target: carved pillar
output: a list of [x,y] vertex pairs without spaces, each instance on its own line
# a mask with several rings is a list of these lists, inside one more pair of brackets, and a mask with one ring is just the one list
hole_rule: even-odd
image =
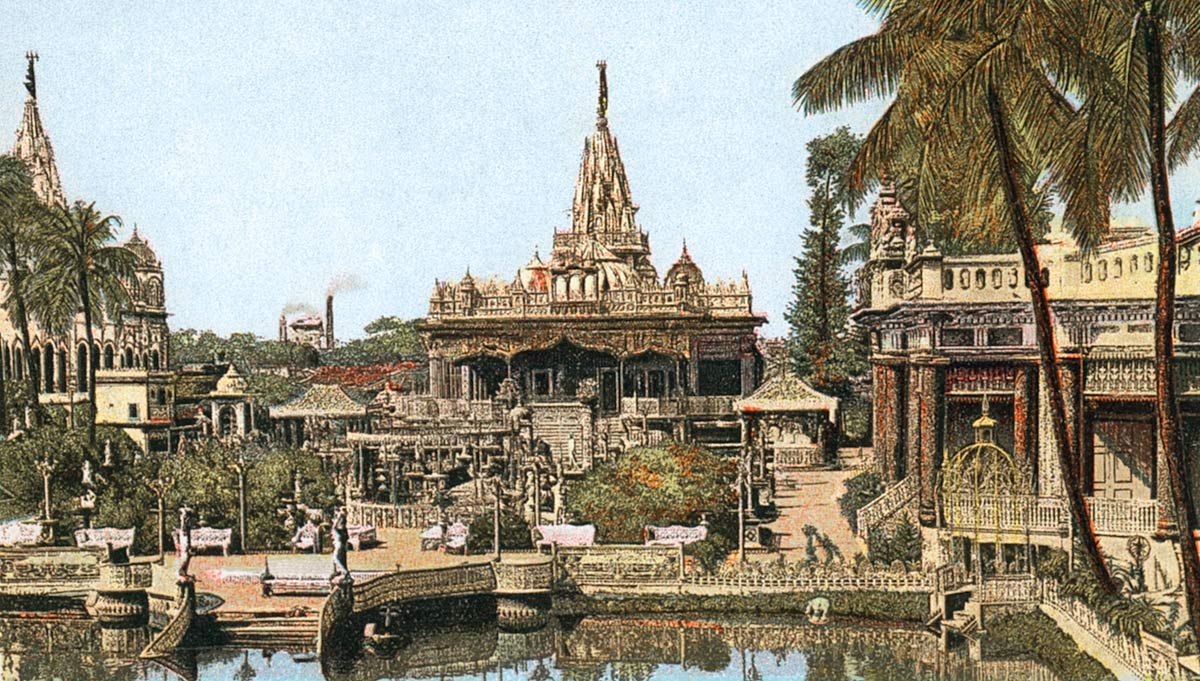
[[[1086,465],[1083,452],[1087,451],[1081,440],[1080,417],[1081,376],[1076,358],[1064,359],[1060,366],[1060,374],[1062,378],[1063,394],[1068,429],[1073,447],[1072,452],[1076,463],[1074,474],[1083,484]],[[1049,428],[1053,431],[1053,423],[1049,422]]]
[[1014,455],[1017,463],[1031,486],[1036,484],[1038,459],[1037,396],[1038,366],[1031,364],[1021,364],[1016,367],[1014,386],[1013,429]]
[[874,443],[876,465],[883,479],[888,482],[893,482],[899,479],[898,464],[903,453],[904,419],[906,400],[906,393],[904,389],[904,367],[876,362],[873,366],[873,406],[875,439]]
[[919,507],[919,519],[922,526],[935,527],[937,519],[936,505],[937,485],[937,473],[941,466],[944,444],[945,418],[945,368],[941,365],[924,365],[914,369],[918,376],[913,393],[917,395],[916,429],[919,433],[917,445],[916,470],[910,469],[908,475],[916,474],[920,476]]
[[430,393],[432,397],[439,398],[446,397],[443,370],[443,360],[439,357],[429,357],[429,375]]
[[749,395],[754,389],[755,359],[753,353],[742,353],[740,359],[741,364],[740,371],[741,396]]

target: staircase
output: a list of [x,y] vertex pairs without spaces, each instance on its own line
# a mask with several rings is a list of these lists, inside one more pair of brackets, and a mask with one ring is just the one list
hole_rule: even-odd
[[978,619],[972,614],[967,613],[964,609],[956,612],[949,620],[942,620],[941,625],[944,632],[956,633],[966,638],[973,638],[978,631],[979,627]]
[[276,614],[258,616],[253,613],[229,613],[221,616],[216,625],[224,637],[226,645],[255,648],[285,646],[310,647],[314,645],[317,638],[319,627],[319,618],[315,614],[293,617]]

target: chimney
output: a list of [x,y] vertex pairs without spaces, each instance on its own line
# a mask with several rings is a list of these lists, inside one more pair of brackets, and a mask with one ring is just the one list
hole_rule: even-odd
[[333,294],[327,295],[326,304],[325,332],[326,334],[326,349],[333,350],[335,344]]

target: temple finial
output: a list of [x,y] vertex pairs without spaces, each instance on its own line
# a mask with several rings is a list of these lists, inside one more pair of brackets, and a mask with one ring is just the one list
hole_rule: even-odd
[[28,63],[26,79],[24,84],[28,92],[30,97],[36,99],[36,87],[35,68],[34,63],[39,60],[38,52],[32,51],[27,51],[26,56]]
[[598,105],[597,112],[598,122],[606,122],[606,118],[608,102],[608,92],[606,76],[606,61],[602,60],[596,63],[599,72],[599,86]]

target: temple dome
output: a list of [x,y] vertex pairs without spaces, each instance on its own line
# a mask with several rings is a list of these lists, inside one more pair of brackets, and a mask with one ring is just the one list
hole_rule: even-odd
[[681,254],[676,262],[668,269],[664,283],[673,284],[677,282],[693,285],[702,285],[704,281],[702,272],[692,259],[684,241]]
[[546,292],[549,288],[549,280],[548,269],[546,264],[541,260],[537,250],[529,263],[520,269],[518,273],[518,281],[525,290],[537,292]]
[[148,242],[141,238],[135,226],[133,233],[123,246],[127,249],[132,252],[137,259],[139,266],[150,267],[159,267],[159,262],[155,252]]

